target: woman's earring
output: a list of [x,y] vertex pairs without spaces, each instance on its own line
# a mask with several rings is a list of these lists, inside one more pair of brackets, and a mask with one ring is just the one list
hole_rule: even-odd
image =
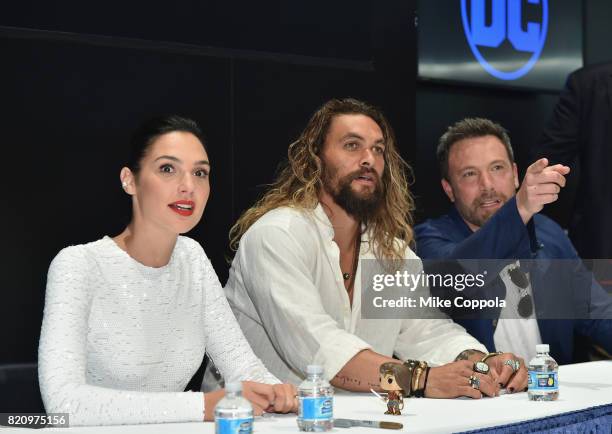
[[121,182],[123,183],[121,184],[123,188],[126,188],[127,186],[127,182],[123,181],[125,182]]

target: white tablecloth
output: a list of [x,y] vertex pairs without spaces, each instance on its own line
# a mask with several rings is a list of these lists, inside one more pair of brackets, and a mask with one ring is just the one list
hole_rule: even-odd
[[[335,396],[334,417],[341,418],[394,421],[403,423],[404,427],[403,432],[422,433],[447,433],[508,424],[612,403],[612,360],[561,366],[559,372],[560,394],[558,401],[548,402],[533,402],[528,400],[527,393],[521,393],[477,400],[467,399],[442,400],[438,399],[407,399],[401,416],[383,415],[387,405],[370,394],[351,394],[340,392]],[[68,429],[52,428],[35,431],[39,433],[134,434],[151,434],[172,433],[199,434],[214,433],[214,423],[185,423],[174,424],[92,427],[77,427]],[[256,418],[254,427],[257,434],[281,434],[298,432],[295,415],[281,415],[268,418]],[[395,431],[369,428],[334,428],[335,433],[390,433]],[[28,430],[7,427],[3,432],[26,433]]]

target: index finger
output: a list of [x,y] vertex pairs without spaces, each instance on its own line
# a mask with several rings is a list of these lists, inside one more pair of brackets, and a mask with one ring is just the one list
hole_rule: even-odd
[[566,175],[570,172],[570,168],[571,167],[560,164],[554,164],[556,165],[544,167],[544,170],[549,171],[553,171],[557,172],[562,175]]
[[541,158],[530,165],[527,169],[527,173],[531,173],[534,174],[542,172],[548,165],[549,163],[547,158]]

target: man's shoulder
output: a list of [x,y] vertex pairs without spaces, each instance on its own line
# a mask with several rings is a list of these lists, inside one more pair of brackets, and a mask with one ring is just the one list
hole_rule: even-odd
[[584,80],[590,80],[601,77],[606,77],[612,75],[612,62],[605,62],[586,66],[574,71],[571,75],[577,79]]
[[404,251],[403,258],[404,260],[413,259],[420,259],[419,257],[409,244],[403,243],[401,239],[395,238],[395,242],[398,247],[398,248],[403,245],[404,247]]
[[593,65],[589,65],[575,71],[568,76],[568,83],[577,91],[583,93],[591,91],[596,91],[602,87],[607,87],[607,84],[612,76],[612,62],[607,62]]
[[315,238],[314,236],[319,230],[316,213],[312,210],[301,208],[283,206],[269,211],[259,218],[244,234],[243,240],[247,242],[257,242],[257,240],[269,242],[272,239],[282,239],[300,244],[306,243]]
[[428,237],[435,233],[442,232],[449,235],[456,231],[460,231],[450,214],[445,214],[438,217],[430,218],[415,226],[415,237],[417,240],[421,237]]
[[324,248],[322,230],[315,221],[315,217],[312,211],[305,209],[286,207],[279,207],[267,212],[251,225],[241,238],[236,257],[244,258],[250,255],[265,255],[269,250],[285,256],[300,255],[311,256],[312,253]]
[[296,226],[309,226],[313,224],[313,211],[307,209],[287,206],[283,206],[271,210],[267,212],[254,223],[249,230],[265,227],[274,227],[288,230]]

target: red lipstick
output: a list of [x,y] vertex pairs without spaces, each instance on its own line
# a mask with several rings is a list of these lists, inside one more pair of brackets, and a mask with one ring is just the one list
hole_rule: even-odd
[[195,202],[188,200],[180,200],[172,203],[168,205],[172,210],[179,214],[183,216],[190,216],[193,214],[195,206]]

